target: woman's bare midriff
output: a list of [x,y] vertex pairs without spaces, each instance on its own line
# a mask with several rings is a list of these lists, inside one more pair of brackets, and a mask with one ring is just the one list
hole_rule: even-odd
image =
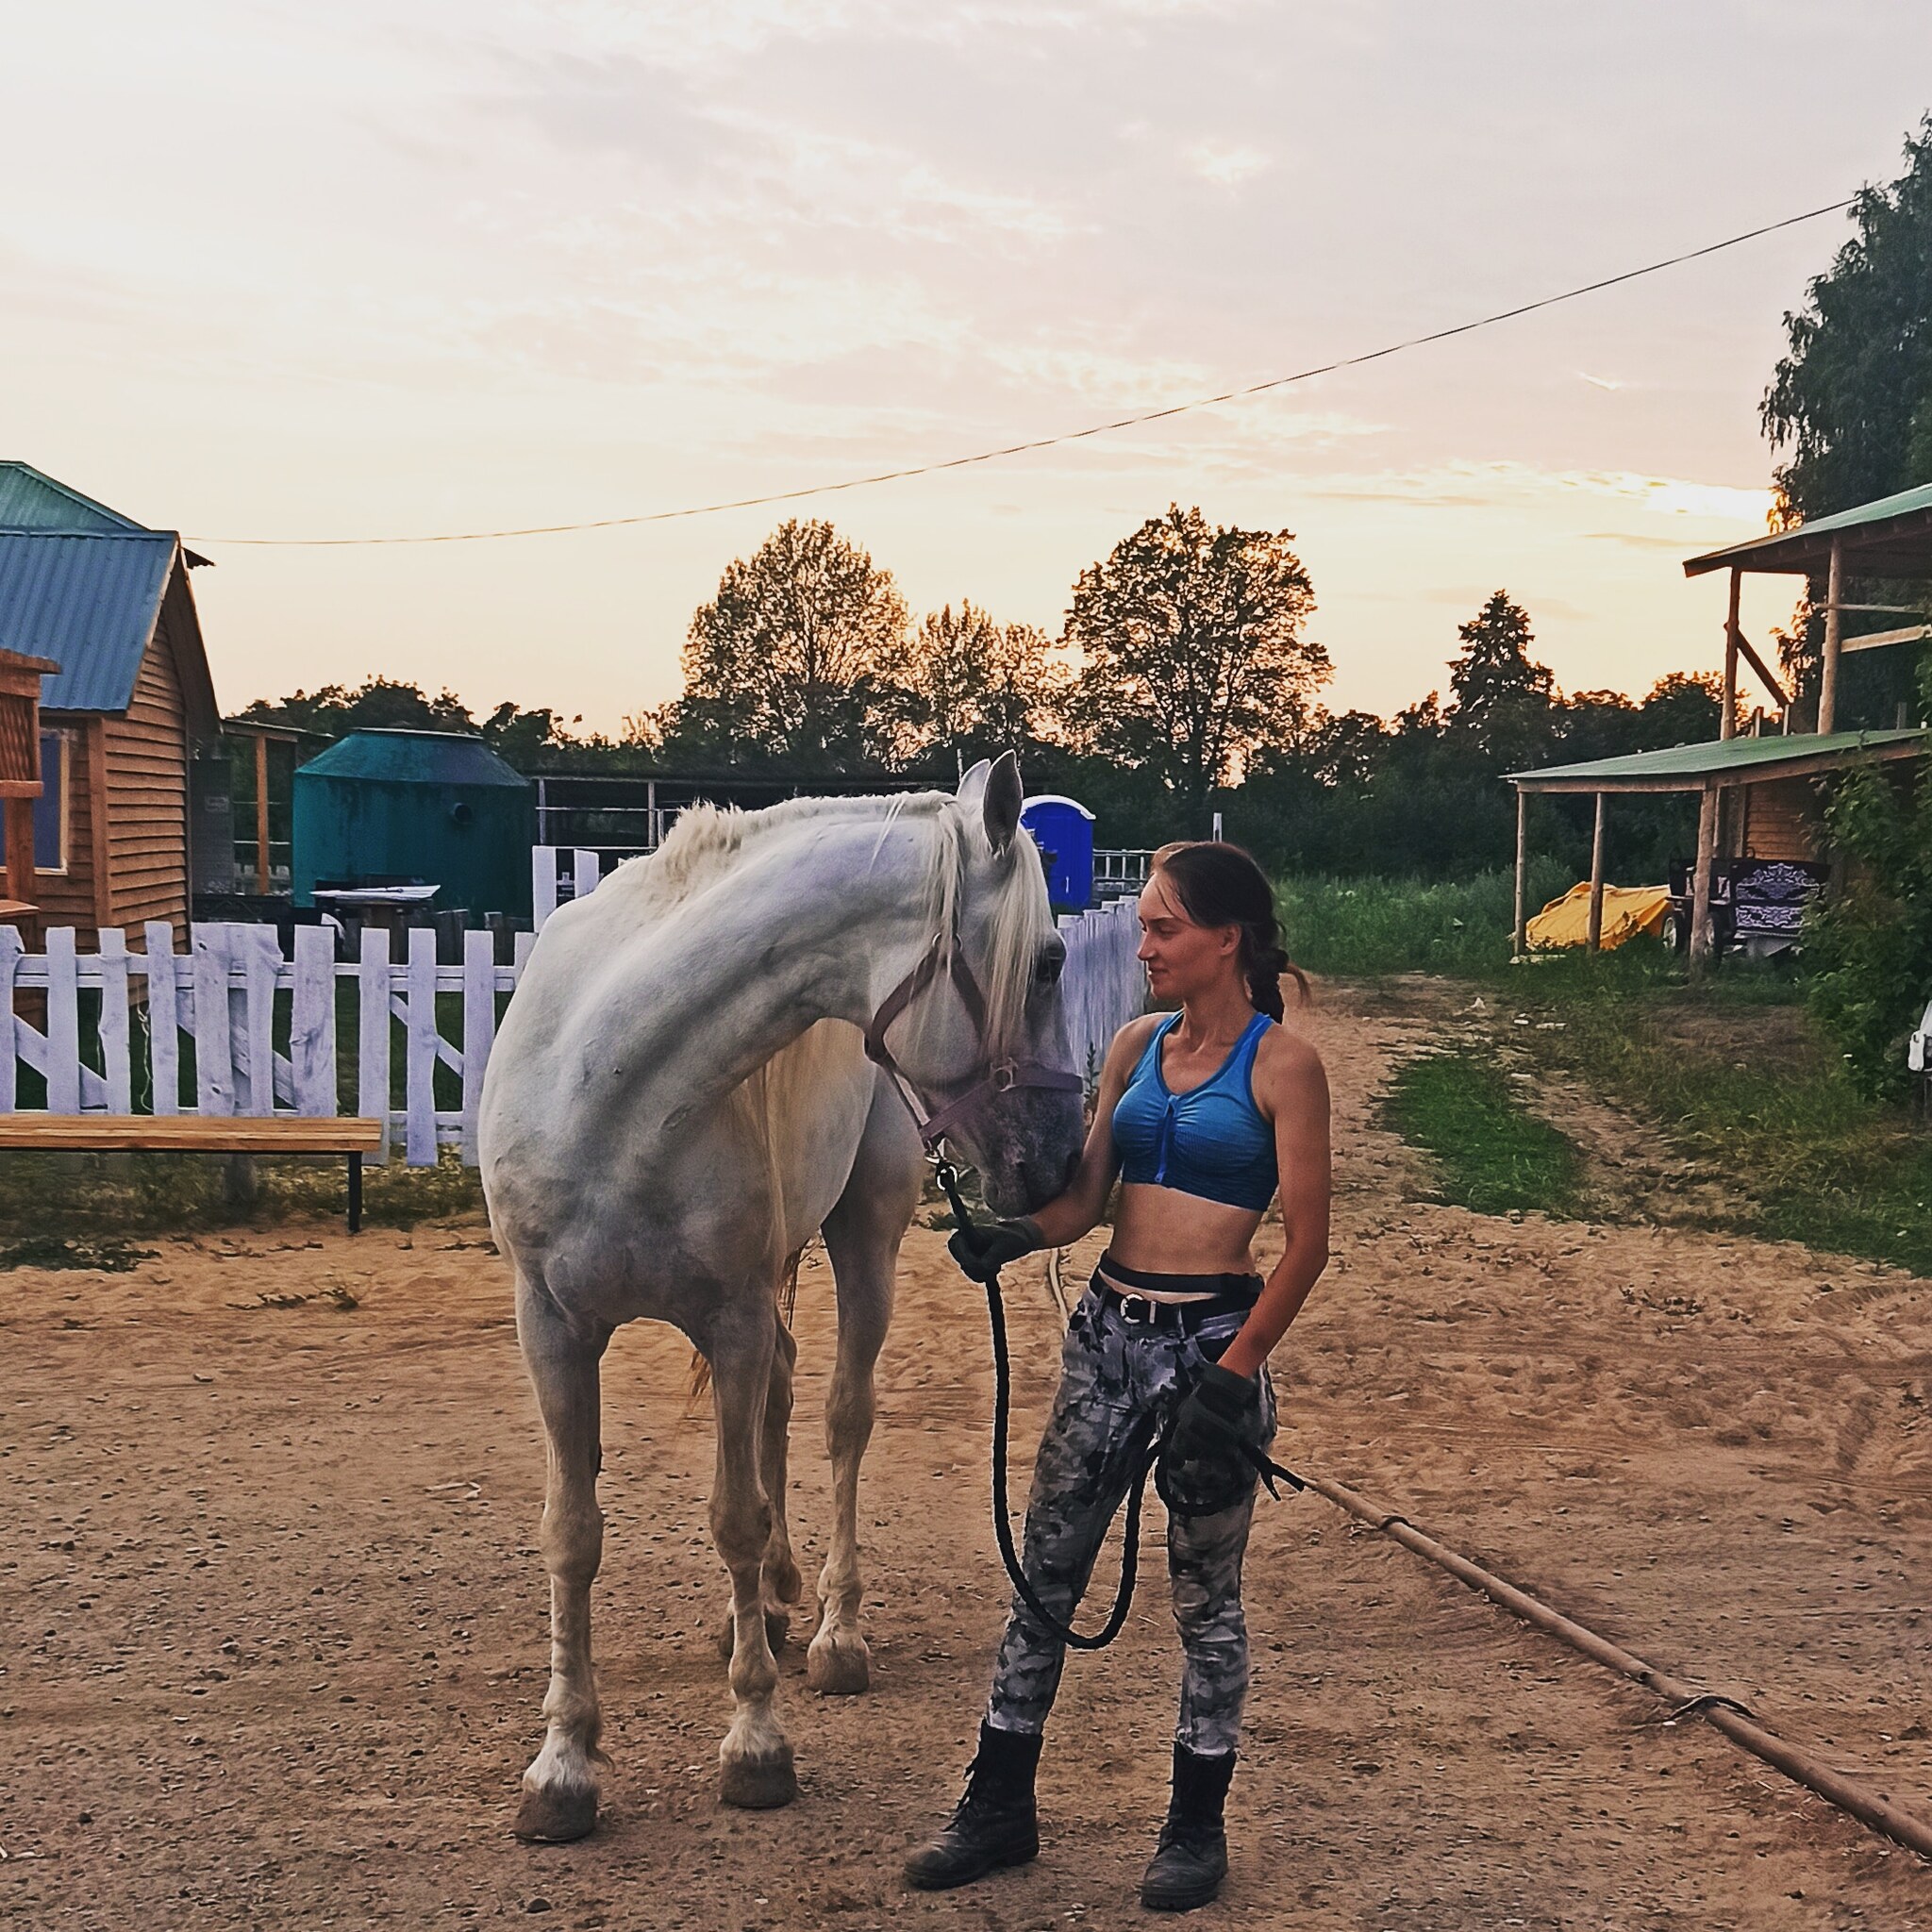
[[1262,1218],[1260,1213],[1152,1184],[1122,1184],[1108,1251],[1124,1266],[1151,1273],[1178,1274],[1249,1274],[1256,1271],[1250,1244]]

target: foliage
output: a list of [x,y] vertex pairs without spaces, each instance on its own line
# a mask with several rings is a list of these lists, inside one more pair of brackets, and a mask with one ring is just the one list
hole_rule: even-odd
[[933,751],[954,754],[967,764],[1010,748],[1023,755],[1050,737],[1063,699],[1066,675],[1046,634],[1034,625],[1000,623],[966,599],[956,610],[950,604],[924,617],[915,635],[906,673],[904,757]]
[[1315,601],[1307,575],[1291,547],[1291,533],[1209,526],[1199,509],[1174,506],[1119,542],[1108,558],[1080,573],[1064,633],[1084,659],[1070,706],[1070,724],[1092,750],[1120,759],[1170,786],[1183,810],[1199,818],[1212,789],[1226,782],[1238,762],[1260,750],[1291,744],[1307,728],[1313,698],[1331,674],[1326,650],[1302,634]]
[[908,609],[891,575],[826,522],[791,519],[780,525],[748,559],[736,559],[725,569],[715,594],[691,619],[683,657],[686,693],[676,724],[691,725],[712,751],[734,762],[742,752],[788,759],[804,771],[881,763],[890,758],[908,658]]
[[1549,717],[1554,698],[1554,676],[1548,668],[1531,660],[1528,649],[1534,640],[1527,613],[1498,589],[1472,620],[1457,626],[1462,647],[1450,668],[1454,702],[1447,715],[1448,729],[1458,740],[1465,740],[1499,770],[1524,769],[1541,756],[1551,737]]
[[[1866,767],[1840,779],[1827,807],[1827,823],[1835,841],[1860,867],[1838,892],[1823,900],[1806,924],[1810,1010],[1841,1052],[1855,1082],[1868,1095],[1898,1097],[1908,1084],[1904,1050],[1914,1023],[1932,995],[1932,776],[1909,768]],[[1925,702],[1932,709],[1932,654],[1926,655],[1920,677]]]
[[1932,115],[1906,143],[1906,171],[1888,187],[1865,187],[1853,204],[1857,234],[1841,247],[1828,271],[1809,282],[1805,308],[1784,317],[1789,345],[1760,407],[1763,428],[1775,448],[1791,451],[1775,472],[1781,519],[1789,524],[1838,511],[1932,480]]
[[1480,1213],[1539,1212],[1570,1219],[1579,1215],[1582,1162],[1574,1142],[1518,1101],[1503,1070],[1488,1056],[1467,1051],[1442,1051],[1411,1060],[1398,1070],[1384,1106],[1390,1124],[1407,1140],[1431,1155],[1440,1198]]

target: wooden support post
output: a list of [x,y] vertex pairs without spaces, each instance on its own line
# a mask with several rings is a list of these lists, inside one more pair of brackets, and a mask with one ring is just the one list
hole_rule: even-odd
[[1833,536],[1829,558],[1818,724],[1821,735],[1835,729],[1837,692],[1840,657],[1841,585],[1841,537]]
[[1513,955],[1520,958],[1525,951],[1526,919],[1526,792],[1520,785],[1517,789],[1517,823],[1514,888]]
[[1601,949],[1605,880],[1604,859],[1606,818],[1606,794],[1600,791],[1595,794],[1595,810],[1591,855],[1591,867],[1587,935],[1587,949],[1593,953]]
[[258,893],[266,898],[272,891],[268,797],[269,762],[267,736],[258,732],[255,736],[255,803]]
[[1734,566],[1730,573],[1723,682],[1723,706],[1720,728],[1720,740],[1727,740],[1734,735],[1737,702],[1741,571]]
[[34,852],[34,800],[25,797],[8,797],[4,801],[6,896],[19,903],[36,904]]
[[1696,856],[1692,879],[1692,904],[1689,960],[1693,975],[1707,970],[1716,955],[1711,917],[1711,903],[1720,788],[1707,780],[1701,794]]

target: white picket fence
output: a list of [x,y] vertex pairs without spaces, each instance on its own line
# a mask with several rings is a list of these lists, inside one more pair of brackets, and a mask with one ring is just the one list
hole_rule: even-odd
[[1074,1064],[1092,1089],[1115,1031],[1146,1009],[1147,987],[1144,968],[1136,956],[1141,937],[1135,900],[1124,897],[1078,914],[1062,915],[1058,924],[1068,951],[1062,980]]
[[[0,925],[0,1112],[17,1111],[20,1063],[42,1074],[51,1113],[175,1114],[332,1117],[342,1109],[338,1035],[339,985],[353,982],[355,1092],[348,1110],[384,1123],[383,1160],[394,1150],[408,1165],[434,1165],[445,1144],[475,1165],[477,1105],[502,999],[513,992],[535,937],[518,935],[513,964],[497,964],[491,932],[466,932],[461,965],[439,965],[433,930],[408,928],[401,958],[393,958],[388,931],[365,927],[356,959],[338,960],[332,927],[295,927],[292,958],[284,958],[273,925],[210,923],[194,926],[187,954],[175,954],[172,927],[158,921],[143,926],[138,952],[122,930],[103,929],[97,954],[79,954],[72,928],[49,928],[43,954],[25,953],[17,928]],[[1115,1029],[1144,1008],[1145,977],[1134,955],[1139,936],[1131,902],[1060,919],[1069,958],[1063,977],[1074,1064],[1091,1084]],[[595,890],[596,856],[580,853],[572,874],[578,892]],[[437,1067],[447,1069],[460,1104],[439,1108],[435,1091]],[[22,992],[44,1005],[44,1031],[16,1008]],[[185,1097],[183,1071],[192,1058],[192,1099]],[[144,983],[145,1002],[129,996]]]
[[[334,1116],[339,1110],[338,983],[356,984],[356,1092],[349,1111],[384,1122],[383,1160],[395,1146],[411,1165],[434,1165],[441,1144],[456,1144],[475,1163],[476,1110],[501,995],[512,991],[531,938],[519,936],[517,964],[498,966],[491,932],[466,932],[462,964],[438,965],[434,931],[409,928],[403,958],[391,959],[389,932],[366,927],[357,959],[338,961],[333,928],[295,927],[293,958],[283,958],[274,926],[243,924],[197,924],[187,955],[176,955],[171,926],[157,921],[142,928],[143,951],[132,951],[122,930],[102,929],[98,954],[77,954],[72,928],[50,928],[42,954],[26,954],[16,928],[0,926],[0,1022],[11,1026],[11,1050],[0,1040],[0,1112],[16,1111],[19,1062],[42,1074],[49,1112],[131,1114],[139,1083],[146,1109],[156,1114]],[[38,1030],[15,1008],[21,991],[43,994],[46,1030]],[[449,1068],[461,1096],[456,1108],[436,1107],[435,1070]],[[97,989],[90,1058],[83,1054],[81,993]],[[437,1013],[440,995],[460,1015],[460,1041],[445,1039]],[[192,1052],[193,1099],[183,1098],[183,1039]],[[130,1002],[130,981],[145,983],[145,1005]]]

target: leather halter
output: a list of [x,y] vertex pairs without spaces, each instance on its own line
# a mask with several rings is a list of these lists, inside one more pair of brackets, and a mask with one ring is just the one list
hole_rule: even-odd
[[967,1091],[933,1113],[925,1110],[915,1088],[886,1044],[886,1031],[938,975],[942,957],[950,959],[950,979],[984,1048],[988,1017],[987,1003],[955,934],[937,934],[917,964],[884,999],[864,1031],[865,1055],[888,1074],[908,1109],[924,1145],[932,1149],[962,1112],[988,1093],[999,1094],[1023,1087],[1078,1092],[1085,1091],[1081,1076],[1070,1069],[1051,1067],[1038,1060],[990,1057],[977,1063],[986,1070]]

